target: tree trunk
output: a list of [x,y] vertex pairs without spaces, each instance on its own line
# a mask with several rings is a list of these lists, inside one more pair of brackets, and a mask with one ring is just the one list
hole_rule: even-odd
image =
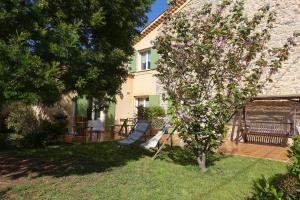
[[201,171],[203,172],[207,171],[206,164],[206,155],[203,151],[203,153],[200,154],[200,152],[197,158],[198,165]]

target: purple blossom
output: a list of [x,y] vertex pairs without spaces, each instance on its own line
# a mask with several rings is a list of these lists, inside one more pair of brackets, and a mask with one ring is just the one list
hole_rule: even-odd
[[183,111],[179,110],[177,114],[178,114],[179,118],[180,118],[184,120],[190,120],[190,116],[188,115],[189,114]]
[[217,37],[219,38],[214,38],[212,41],[214,45],[221,47],[224,47],[226,44],[226,39],[225,39],[222,37]]
[[252,41],[248,40],[246,40],[244,45],[245,45],[246,48],[248,48],[253,44]]
[[192,40],[190,40],[187,42],[187,46],[192,46],[193,43]]

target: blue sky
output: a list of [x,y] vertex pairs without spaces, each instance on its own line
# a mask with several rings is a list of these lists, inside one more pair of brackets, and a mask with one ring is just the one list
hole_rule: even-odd
[[147,12],[148,19],[148,23],[147,24],[154,20],[157,16],[158,16],[168,7],[167,2],[167,0],[156,0],[151,6],[151,10],[148,14]]

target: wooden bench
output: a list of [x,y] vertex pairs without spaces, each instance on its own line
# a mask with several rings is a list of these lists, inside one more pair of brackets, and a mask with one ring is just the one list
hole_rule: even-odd
[[245,126],[245,128],[243,132],[243,137],[245,142],[265,143],[269,144],[286,145],[287,141],[288,138],[291,133],[292,127],[292,123],[284,122],[261,121],[249,121]]

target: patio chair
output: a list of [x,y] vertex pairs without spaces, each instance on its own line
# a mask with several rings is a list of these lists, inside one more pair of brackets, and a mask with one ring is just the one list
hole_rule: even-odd
[[145,148],[143,149],[148,149],[155,148],[158,144],[159,141],[162,137],[168,130],[170,127],[169,125],[165,125],[157,134],[146,142],[141,144],[140,147]]
[[144,136],[149,129],[150,127],[150,122],[146,120],[138,120],[135,126],[131,132],[131,133],[126,139],[119,141],[119,144],[124,145],[130,145],[134,143]]
[[[99,141],[99,138],[101,141],[101,132],[104,130],[102,122],[99,120],[89,120],[88,122],[88,126],[90,137],[90,141],[92,141],[92,137],[93,133],[96,133],[97,135],[97,141]],[[100,134],[100,138],[99,137]]]

